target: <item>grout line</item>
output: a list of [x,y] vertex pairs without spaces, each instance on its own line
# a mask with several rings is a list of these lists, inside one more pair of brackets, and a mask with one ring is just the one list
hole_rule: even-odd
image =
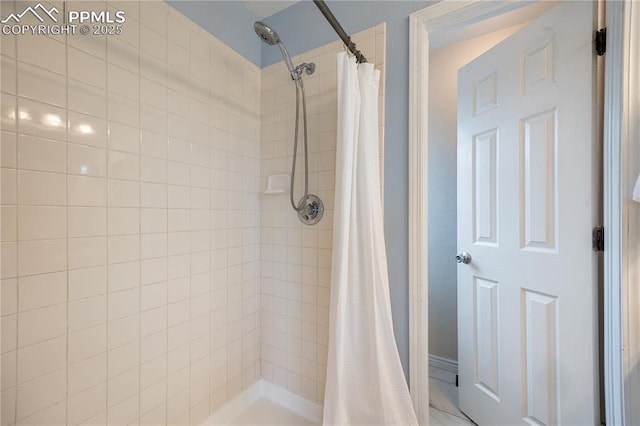
[[[66,279],[66,331],[65,335],[66,339],[65,379],[65,399],[64,403],[65,415],[65,420],[68,424],[69,380],[69,339],[70,335],[69,328],[69,243],[69,162],[69,128],[70,124],[69,109],[69,83],[68,35],[64,35],[65,66],[65,158],[65,199],[66,203],[65,208],[66,236],[65,240],[66,258],[66,269],[65,273]],[[66,0],[63,4],[66,10]]]
[[[165,132],[166,156],[166,164],[165,162],[166,172],[167,204],[165,212],[166,265],[165,263],[166,271],[165,277],[166,283],[165,316],[166,328],[165,373],[165,396],[164,403],[165,407],[164,411],[165,425],[170,421],[169,416],[169,339],[170,332],[169,319],[169,288],[170,284],[169,275],[169,204],[168,199],[169,177],[169,132],[168,125],[166,124]],[[165,100],[166,122],[168,123],[169,117],[169,51],[169,23],[170,19],[168,10],[167,17],[167,30],[165,48],[166,74],[164,92],[165,90]]]
[[[191,399],[192,397],[191,392],[192,386],[191,379],[192,375],[191,366],[191,321],[192,323],[191,314],[192,272],[191,268],[192,238],[191,207],[191,185],[192,149],[191,134],[189,134],[189,181],[188,200],[189,228],[189,248],[188,252],[189,268],[188,280],[189,290],[187,297],[188,315],[187,321],[189,326],[188,351],[189,356],[188,360],[189,382],[188,392],[187,417],[191,424]],[[192,40],[194,33],[193,29],[189,29],[189,46],[188,50],[189,58],[188,68],[189,82],[188,87],[189,107],[191,110],[192,98],[192,83],[191,79],[192,71],[191,66],[192,46]],[[191,125],[191,120],[189,120],[189,125]]]
[[105,344],[106,348],[105,359],[106,364],[105,369],[105,379],[104,383],[105,389],[105,394],[104,407],[105,419],[108,425],[109,409],[109,393],[110,367],[109,356],[111,348],[110,347],[109,331],[110,325],[110,285],[109,278],[110,252],[109,254],[110,238],[109,219],[110,207],[109,198],[110,192],[109,187],[110,177],[109,168],[111,156],[110,148],[111,134],[110,108],[109,95],[110,91],[109,78],[109,65],[110,59],[108,39],[105,42],[104,78],[105,108],[105,120],[107,135],[106,139],[105,172],[105,218],[106,222],[105,229],[105,240],[107,255],[105,268],[106,292],[105,299],[106,311]]
[[[19,301],[20,286],[19,255],[19,244],[20,238],[19,231],[19,191],[18,181],[19,173],[18,152],[20,128],[19,109],[19,105],[18,101],[19,97],[18,74],[18,58],[19,54],[18,49],[17,36],[13,36],[13,40],[15,56],[14,60],[15,66],[15,97],[14,101],[16,141],[15,146],[15,205],[16,227],[15,241],[16,261],[16,302],[15,325],[15,369],[14,373],[15,387],[13,423],[17,423],[18,403],[18,377],[19,329],[18,325],[20,316]],[[15,2],[12,2],[14,11],[16,6]]]
[[[142,269],[143,265],[142,256],[142,161],[142,91],[141,87],[142,71],[142,51],[140,35],[140,29],[142,24],[138,21],[137,72],[138,94],[138,121],[137,125],[138,135],[138,184],[137,182],[138,190],[138,255],[138,284],[137,288],[138,292],[138,334],[137,338],[138,344],[138,361],[137,365],[138,371],[138,387],[137,391],[138,407],[137,419],[138,423],[141,416],[141,390],[142,368],[142,337],[141,333],[142,321]],[[138,2],[139,16],[141,20],[141,6]]]

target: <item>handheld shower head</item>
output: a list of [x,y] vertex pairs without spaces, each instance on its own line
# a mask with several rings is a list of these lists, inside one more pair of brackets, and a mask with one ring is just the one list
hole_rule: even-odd
[[260,39],[269,45],[273,46],[280,43],[280,39],[277,33],[272,29],[262,22],[258,21],[254,23],[254,30]]
[[[313,74],[316,65],[312,63],[303,63],[295,67],[288,52],[277,33],[271,28],[262,22],[258,21],[254,23],[254,30],[259,38],[268,45],[273,46],[278,46],[291,77],[295,84],[296,92],[296,108],[293,157],[292,168],[290,178],[291,180],[289,196],[292,208],[297,212],[299,217],[302,222],[308,225],[312,225],[316,223],[321,219],[324,210],[322,201],[319,197],[308,193],[308,158],[307,143],[308,143],[307,132],[306,99],[302,77],[303,71],[309,75]],[[300,201],[296,204],[294,201],[294,193],[297,155],[300,97],[302,97],[303,125],[304,143],[304,194]]]
[[254,23],[254,29],[259,38],[267,44],[271,46],[277,45],[281,52],[284,61],[294,81],[298,79],[294,66],[286,48],[282,42],[278,34],[271,28],[262,22],[258,21]]

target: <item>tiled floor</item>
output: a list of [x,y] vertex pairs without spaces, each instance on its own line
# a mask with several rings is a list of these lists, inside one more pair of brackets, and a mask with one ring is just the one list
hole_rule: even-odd
[[464,419],[447,413],[433,408],[431,408],[429,415],[429,422],[430,426],[442,426],[465,425],[475,425],[471,422],[467,419]]
[[430,400],[430,425],[475,425],[458,408],[458,390],[455,384],[455,375],[442,370],[430,368],[429,398]]

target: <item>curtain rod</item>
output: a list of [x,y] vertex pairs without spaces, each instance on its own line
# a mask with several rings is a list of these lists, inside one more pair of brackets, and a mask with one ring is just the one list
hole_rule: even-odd
[[325,0],[312,0],[342,40],[348,49],[356,58],[358,63],[363,63],[367,62],[365,57],[356,47],[355,43],[352,42],[350,37],[345,31],[324,1]]

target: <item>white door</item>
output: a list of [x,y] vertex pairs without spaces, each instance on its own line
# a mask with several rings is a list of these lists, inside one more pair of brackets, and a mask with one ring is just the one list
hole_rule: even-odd
[[594,1],[564,1],[459,71],[458,86],[458,249],[471,255],[471,263],[458,265],[459,391],[460,409],[480,425],[593,425],[599,423],[596,258],[591,245],[591,231],[598,213],[595,194],[599,173],[595,144],[595,57],[592,44],[596,13]]

